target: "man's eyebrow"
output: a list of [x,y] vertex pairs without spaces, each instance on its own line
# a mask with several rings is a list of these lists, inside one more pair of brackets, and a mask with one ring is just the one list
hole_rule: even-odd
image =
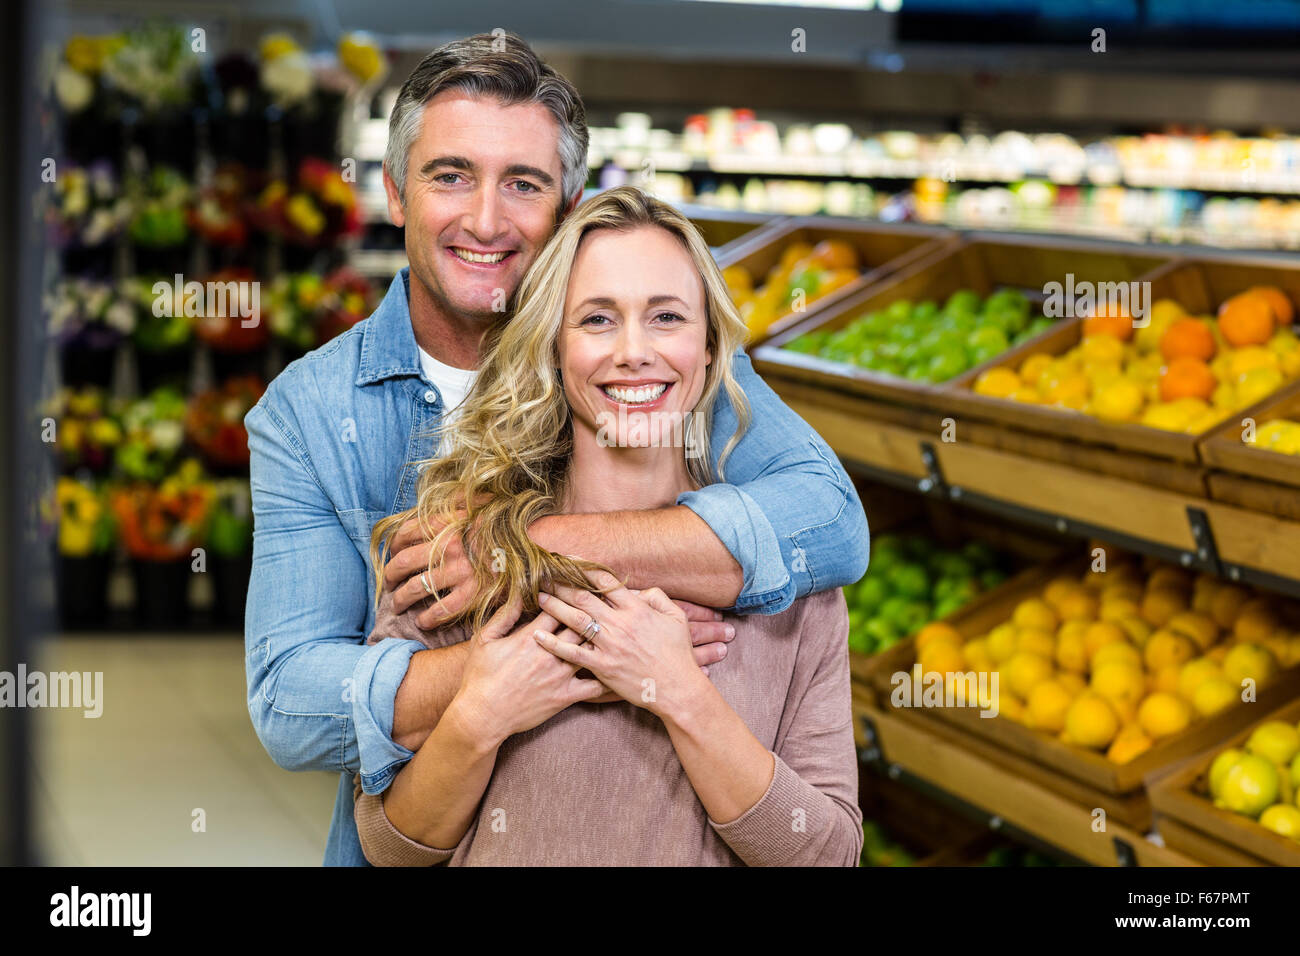
[[[430,159],[420,167],[420,174],[426,176],[439,167],[447,167],[464,171],[472,171],[476,168],[474,163],[467,158],[459,156],[443,156]],[[554,178],[544,170],[525,164],[515,164],[505,169],[505,176],[526,176],[534,178],[547,187],[552,187],[556,184]]]
[[523,164],[516,164],[508,167],[505,171],[507,176],[526,176],[534,178],[538,180],[547,187],[551,187],[555,185],[555,180],[550,174],[539,168]]
[[467,158],[458,156],[442,156],[430,159],[420,167],[420,175],[427,175],[438,167],[449,167],[470,172],[474,168],[474,164]]

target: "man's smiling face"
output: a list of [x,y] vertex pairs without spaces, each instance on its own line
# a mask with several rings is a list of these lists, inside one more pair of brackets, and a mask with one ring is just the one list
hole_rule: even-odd
[[410,150],[404,205],[386,174],[389,213],[396,225],[405,227],[405,244],[413,278],[421,284],[435,306],[454,316],[489,320],[500,315],[529,266],[561,218],[562,182],[558,124],[548,109],[538,102],[505,106],[496,98],[475,96],[457,89],[437,94],[424,108],[421,133]]

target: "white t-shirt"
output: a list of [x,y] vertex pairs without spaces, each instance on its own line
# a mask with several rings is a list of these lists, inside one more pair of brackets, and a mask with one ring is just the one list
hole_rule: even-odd
[[443,414],[444,429],[437,456],[444,454],[449,444],[449,437],[447,424],[453,420],[459,406],[471,388],[477,374],[475,369],[462,369],[447,365],[437,360],[418,345],[422,369],[425,375],[437,388],[442,397],[444,405]]

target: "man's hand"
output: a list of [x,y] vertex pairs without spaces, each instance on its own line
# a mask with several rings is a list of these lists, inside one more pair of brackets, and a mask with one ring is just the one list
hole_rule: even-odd
[[[427,571],[431,555],[431,543],[420,531],[418,519],[413,517],[403,523],[391,540],[390,549],[391,556],[384,569],[384,588],[393,592],[393,611],[399,615],[429,595],[419,576]],[[475,583],[469,561],[459,536],[447,541],[442,560],[428,576],[430,587],[443,595],[442,600],[433,602],[416,616],[416,624],[423,630],[435,630],[468,605],[475,593]],[[444,526],[434,518],[431,531],[435,536]]]

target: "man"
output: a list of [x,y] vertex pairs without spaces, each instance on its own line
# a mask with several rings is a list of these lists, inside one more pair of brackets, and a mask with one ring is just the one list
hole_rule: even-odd
[[[469,390],[482,333],[497,321],[526,270],[556,226],[578,203],[586,176],[587,133],[581,99],[570,83],[543,64],[518,37],[481,35],[434,50],[405,82],[392,113],[384,176],[391,220],[403,229],[410,267],[401,271],[371,317],[287,367],[247,416],[256,540],[245,622],[249,708],[256,731],[274,760],[286,769],[338,771],[340,784],[325,860],[327,865],[365,865],[353,819],[352,777],[359,772],[366,793],[381,793],[430,732],[459,686],[466,645],[427,651],[420,643],[392,639],[365,646],[374,621],[369,553],[371,527],[379,518],[414,506],[419,461],[435,456],[435,429]],[[864,572],[868,553],[867,523],[854,487],[824,442],[759,379],[742,352],[735,370],[752,406],[752,425],[727,462],[727,481],[684,494],[673,508],[609,514],[548,516],[529,529],[534,540],[551,550],[603,561],[639,589],[657,585],[675,599],[751,613],[777,613],[803,594],[851,583]],[[463,554],[450,548],[430,581],[428,544],[410,524],[399,534],[384,576],[398,613],[434,591],[443,592],[448,613],[465,601],[472,579]],[[696,610],[692,636],[702,665],[722,660],[725,626]],[[723,396],[715,418],[712,448],[721,449],[736,425],[735,414]],[[442,622],[434,604],[418,620],[430,630]]]

